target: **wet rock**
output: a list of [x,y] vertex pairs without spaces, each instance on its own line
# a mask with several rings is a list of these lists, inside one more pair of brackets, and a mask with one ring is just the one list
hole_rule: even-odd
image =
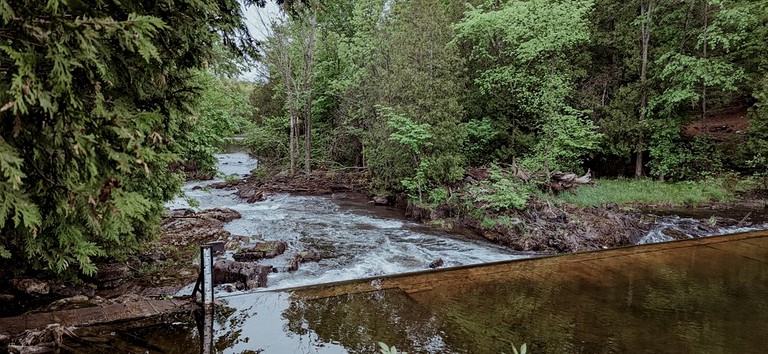
[[264,192],[257,187],[253,185],[247,184],[249,185],[240,185],[236,193],[235,194],[239,197],[246,200],[249,203],[253,203],[264,200]]
[[675,240],[684,240],[690,238],[687,234],[682,231],[668,227],[661,230],[661,233]]
[[211,209],[207,209],[197,213],[197,216],[205,218],[212,218],[224,222],[228,222],[237,219],[241,218],[243,216],[237,211],[232,209],[226,208],[215,208]]
[[267,287],[267,276],[272,270],[271,266],[258,265],[250,262],[240,262],[228,260],[219,260],[214,263],[213,272],[213,281],[215,285],[230,283],[236,283],[238,286],[243,285],[245,289],[252,289],[258,287]]
[[318,253],[310,251],[304,251],[295,255],[289,260],[289,264],[287,270],[287,271],[292,272],[298,270],[300,266],[300,264],[308,262],[318,262],[323,258]]
[[429,264],[429,268],[435,269],[436,268],[441,267],[445,264],[444,263],[443,259],[440,258],[433,261]]
[[223,241],[214,241],[206,243],[211,247],[211,251],[213,255],[213,256],[217,256],[223,254],[225,250],[225,242]]
[[133,277],[133,273],[127,265],[116,263],[105,263],[97,265],[98,269],[96,276],[94,278],[95,282],[102,288],[114,288],[118,286],[128,279]]
[[225,247],[228,250],[235,250],[240,248],[244,244],[248,243],[251,240],[247,237],[243,236],[231,236],[229,240],[229,241],[226,242]]
[[115,298],[106,300],[105,303],[110,304],[124,304],[138,302],[144,300],[146,300],[146,298],[138,294],[130,293],[128,294],[124,294],[119,296]]
[[23,279],[14,279],[10,280],[10,285],[17,291],[25,294],[37,296],[42,295],[46,295],[50,293],[50,288],[48,283],[37,279],[29,278]]
[[293,272],[298,270],[300,266],[301,261],[297,258],[291,258],[293,259],[289,260],[289,264],[287,270],[289,272]]
[[373,204],[376,205],[388,205],[389,203],[389,201],[387,197],[385,196],[374,196],[372,199]]
[[241,183],[241,181],[237,180],[239,181],[229,182],[216,182],[209,185],[210,188],[217,189],[231,190],[237,187],[237,185]]
[[238,290],[236,284],[231,283],[221,284],[222,289],[227,292],[231,292],[230,293]]
[[172,218],[191,217],[195,217],[193,216],[197,213],[192,209],[187,208],[183,209],[175,209],[170,211],[170,217]]
[[283,241],[265,241],[257,244],[251,248],[242,250],[234,254],[233,257],[236,261],[243,262],[252,262],[264,258],[273,258],[284,253],[288,244]]
[[192,244],[198,245],[209,241],[226,239],[231,235],[228,231],[224,230],[225,223],[241,217],[240,213],[234,210],[225,208],[214,208],[192,213],[184,212],[174,212],[171,217],[164,220],[162,225],[163,229],[164,243],[181,247],[185,247]]

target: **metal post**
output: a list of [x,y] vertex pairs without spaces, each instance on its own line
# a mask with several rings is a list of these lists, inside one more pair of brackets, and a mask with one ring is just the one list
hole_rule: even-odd
[[213,314],[214,308],[211,306],[206,306],[203,310],[204,314],[203,319],[203,329],[201,335],[201,354],[209,354],[214,353],[213,338]]
[[202,300],[203,306],[208,307],[213,305],[214,299],[213,278],[212,280],[213,273],[212,269],[213,265],[212,251],[210,245],[202,245],[200,249],[201,251],[201,263],[202,285]]

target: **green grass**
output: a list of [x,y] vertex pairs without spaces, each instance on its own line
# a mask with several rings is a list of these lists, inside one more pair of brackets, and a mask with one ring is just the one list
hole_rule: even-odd
[[727,178],[692,181],[667,183],[646,179],[639,179],[597,180],[594,186],[583,186],[576,188],[575,192],[562,193],[557,198],[566,202],[582,206],[600,206],[612,203],[621,205],[628,204],[661,204],[684,205],[697,205],[712,201],[731,201],[735,199],[738,193],[748,188],[748,181],[741,181]]

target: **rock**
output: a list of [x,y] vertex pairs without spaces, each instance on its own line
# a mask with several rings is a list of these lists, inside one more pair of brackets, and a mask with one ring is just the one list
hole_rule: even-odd
[[253,203],[264,200],[264,193],[259,189],[255,186],[248,184],[244,185],[240,185],[236,193],[235,194],[239,197],[245,199],[249,203]]
[[682,240],[690,238],[688,235],[681,231],[676,229],[670,228],[665,228],[661,230],[661,233],[676,240]]
[[236,284],[231,283],[221,284],[222,289],[227,292],[231,292],[230,293],[238,290]]
[[197,213],[197,216],[200,217],[212,218],[224,222],[228,222],[237,219],[241,218],[243,216],[237,211],[232,209],[226,208],[215,208],[211,209],[207,209]]
[[24,279],[14,279],[10,280],[10,284],[13,288],[22,293],[35,296],[42,295],[46,295],[50,293],[50,288],[48,283],[37,279],[29,278]]
[[438,259],[433,261],[429,264],[429,268],[435,269],[436,268],[441,267],[444,265],[444,261],[440,258]]
[[234,254],[233,257],[236,261],[243,262],[252,262],[264,258],[273,258],[284,253],[288,244],[283,241],[265,241],[257,244],[251,248],[242,250]]
[[97,273],[94,279],[99,286],[103,288],[115,288],[126,280],[133,277],[133,273],[127,265],[116,263],[103,263],[97,265],[98,269]]
[[209,185],[210,188],[217,189],[221,189],[230,190],[236,188],[236,186],[241,182],[239,179],[238,181],[232,182],[216,182]]
[[214,263],[213,272],[213,280],[214,284],[236,283],[238,285],[243,284],[247,290],[257,287],[267,287],[267,276],[272,270],[272,266],[265,266],[247,262],[240,262],[228,260],[219,260]]
[[310,262],[319,262],[322,258],[319,254],[311,251],[304,251],[295,256],[298,258],[301,263]]
[[196,245],[215,240],[225,240],[231,235],[228,231],[224,230],[225,223],[241,217],[240,213],[234,210],[225,208],[216,208],[214,209],[209,209],[196,213],[186,213],[174,212],[171,217],[164,220],[162,225],[164,237],[166,238],[165,243],[179,247],[185,247],[189,245]]
[[225,242],[223,241],[214,241],[206,243],[211,247],[211,251],[213,255],[213,256],[217,256],[223,254],[225,250]]
[[292,272],[298,270],[300,266],[301,261],[297,258],[295,257],[290,260],[289,261],[289,265],[287,269],[288,272]]
[[301,263],[312,262],[318,262],[323,258],[319,254],[309,251],[303,251],[297,254],[296,254],[289,260],[289,264],[287,270],[287,271],[292,272],[298,270]]
[[70,297],[79,295],[83,295],[87,297],[92,297],[95,295],[95,291],[97,287],[95,284],[73,285],[68,285],[62,282],[56,282],[51,284],[51,292],[56,295],[67,297]]
[[372,199],[374,205],[388,205],[389,203],[389,201],[387,197],[385,196],[374,196]]
[[184,209],[177,209],[171,210],[170,215],[171,218],[192,217],[196,214],[194,210],[192,209],[186,208]]
[[0,294],[0,302],[9,302],[15,300],[15,295],[11,294]]
[[89,297],[82,295],[77,295],[71,297],[60,299],[52,303],[46,307],[46,311],[53,311],[83,307],[90,301]]

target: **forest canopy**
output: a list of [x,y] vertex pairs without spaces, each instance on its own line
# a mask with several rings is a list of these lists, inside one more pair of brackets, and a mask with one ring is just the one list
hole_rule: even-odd
[[[768,5],[762,1],[684,0],[541,0],[505,1],[377,0],[338,0],[292,3],[285,16],[272,22],[272,34],[263,46],[268,73],[251,98],[261,109],[254,118],[262,129],[250,139],[256,150],[293,166],[299,160],[300,140],[304,143],[305,166],[356,166],[370,172],[375,189],[404,191],[416,199],[461,180],[467,168],[509,163],[541,177],[557,170],[592,171],[603,176],[651,177],[663,180],[691,180],[724,173],[765,174],[766,71],[768,67]],[[266,150],[264,146],[285,146],[284,154]]]

